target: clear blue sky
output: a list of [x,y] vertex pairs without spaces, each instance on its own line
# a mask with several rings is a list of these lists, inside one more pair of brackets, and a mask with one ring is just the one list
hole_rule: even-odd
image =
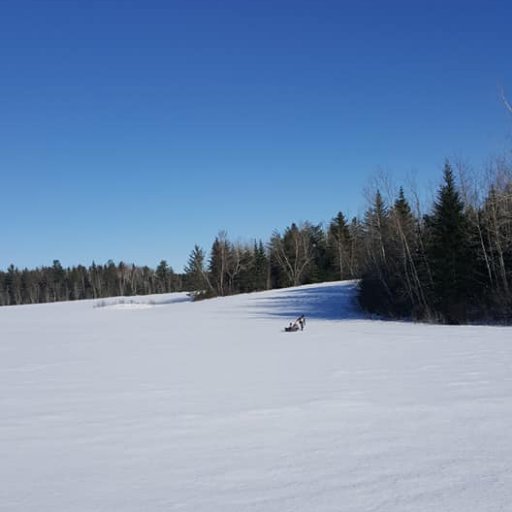
[[296,221],[328,222],[339,210],[353,216],[364,209],[363,188],[372,174],[383,168],[400,181],[412,169],[423,183],[438,183],[445,158],[462,157],[478,168],[492,155],[510,150],[512,122],[499,100],[499,83],[512,94],[512,3],[508,1],[357,1],[73,0],[51,1],[0,0],[0,211],[1,217],[0,266],[38,267],[58,259],[65,265],[103,263],[110,259],[154,266],[163,258],[180,272],[195,242],[208,250],[218,230],[225,229],[232,240],[268,239],[272,231]]

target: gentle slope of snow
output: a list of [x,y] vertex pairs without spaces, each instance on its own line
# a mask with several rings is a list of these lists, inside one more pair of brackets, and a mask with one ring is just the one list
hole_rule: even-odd
[[[0,510],[8,512],[175,511],[199,512],[374,511],[384,512],[441,511],[506,511],[512,504],[512,330],[499,327],[450,327],[367,320],[353,307],[354,283],[333,283],[190,303],[185,294],[0,308]],[[308,317],[305,332],[284,333],[282,328],[302,312]]]

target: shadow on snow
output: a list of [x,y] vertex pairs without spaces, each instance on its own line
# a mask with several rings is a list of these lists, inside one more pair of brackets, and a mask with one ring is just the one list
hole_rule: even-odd
[[293,320],[303,313],[309,319],[333,320],[356,319],[367,318],[357,305],[357,282],[350,282],[331,285],[310,286],[293,289],[285,289],[273,296],[254,298],[251,308],[256,316],[269,317],[280,317]]

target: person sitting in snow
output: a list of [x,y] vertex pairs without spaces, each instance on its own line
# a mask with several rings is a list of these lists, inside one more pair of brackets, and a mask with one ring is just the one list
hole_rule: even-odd
[[297,323],[300,327],[300,330],[303,331],[305,326],[306,321],[304,315],[300,315],[295,322],[296,325]]
[[285,327],[285,331],[288,332],[294,332],[299,330],[299,325],[296,323],[298,322],[290,322],[289,326],[287,327]]

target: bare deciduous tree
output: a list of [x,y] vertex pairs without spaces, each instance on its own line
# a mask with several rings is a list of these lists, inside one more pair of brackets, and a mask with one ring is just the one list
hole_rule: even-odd
[[305,223],[299,227],[294,223],[287,228],[282,236],[277,232],[273,234],[270,244],[271,250],[273,255],[286,277],[290,285],[295,286],[301,284],[301,280],[313,260],[314,256],[309,224]]

